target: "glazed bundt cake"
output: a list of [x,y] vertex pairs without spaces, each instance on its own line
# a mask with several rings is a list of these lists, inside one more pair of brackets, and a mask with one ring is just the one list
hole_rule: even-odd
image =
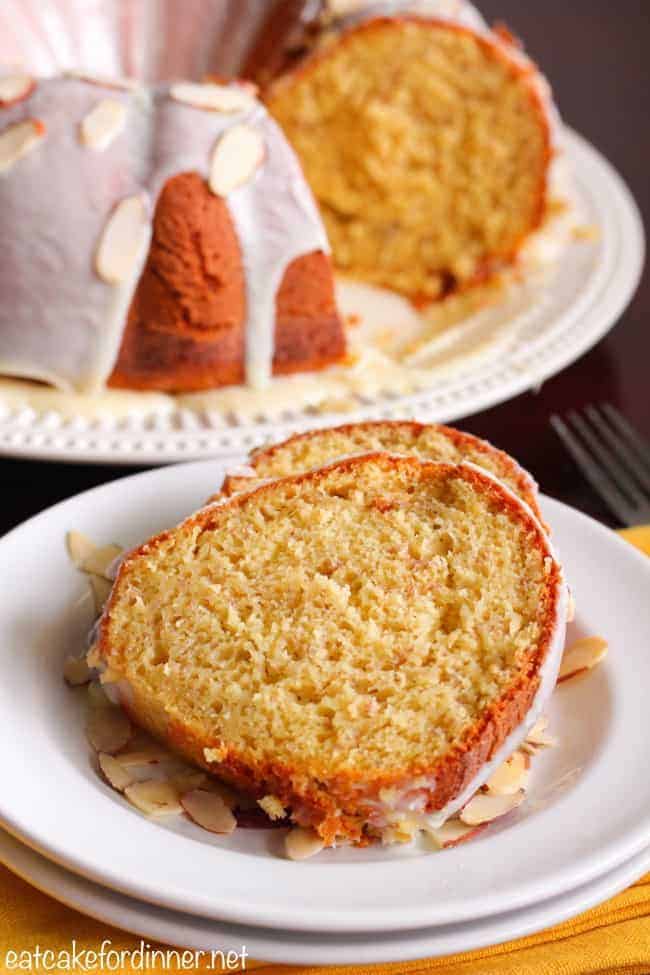
[[0,222],[5,249],[0,267],[0,373],[40,380],[69,391],[94,392],[106,385],[139,389],[186,391],[242,382],[263,387],[271,374],[318,369],[344,356],[345,338],[335,304],[327,238],[297,161],[280,130],[245,84],[175,84],[146,89],[134,83],[70,76],[36,80],[24,75],[0,76]]
[[[506,29],[489,30],[476,10],[463,0],[404,0],[386,3],[320,4],[335,11],[320,21],[288,18],[287,9],[319,6],[293,3],[273,4],[263,31],[249,58],[247,72],[264,84],[264,99],[298,154],[321,209],[337,266],[345,274],[426,302],[481,282],[516,259],[524,241],[540,226],[546,211],[549,168],[553,152],[554,112],[547,83]],[[359,12],[337,17],[340,8]]]
[[212,773],[291,816],[298,825],[313,827],[327,844],[388,839],[423,826],[436,826],[460,807],[524,738],[554,685],[563,641],[567,599],[561,571],[542,528],[526,507],[493,477],[471,465],[422,462],[416,458],[381,453],[347,459],[322,469],[278,480],[206,507],[174,529],[157,536],[124,558],[102,618],[91,662],[100,663],[133,719]]
[[454,463],[471,462],[498,478],[525,502],[540,520],[537,485],[531,476],[509,455],[477,437],[439,424],[425,424],[414,421],[395,421],[381,420],[316,430],[293,436],[283,443],[268,445],[252,452],[247,461],[248,470],[246,474],[229,474],[224,481],[223,491],[228,494],[251,489],[264,480],[282,477],[318,468],[345,456],[377,451],[414,455],[421,459]]

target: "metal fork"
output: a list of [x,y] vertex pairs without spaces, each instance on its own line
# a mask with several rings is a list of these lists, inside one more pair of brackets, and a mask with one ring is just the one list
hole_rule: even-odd
[[628,526],[650,522],[650,446],[615,407],[607,402],[598,407],[591,405],[586,407],[583,415],[572,409],[566,416],[566,422],[555,413],[550,417],[550,422],[575,462],[591,485],[621,522]]

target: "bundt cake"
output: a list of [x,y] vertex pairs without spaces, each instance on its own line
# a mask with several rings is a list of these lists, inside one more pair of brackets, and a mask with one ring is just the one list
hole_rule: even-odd
[[297,824],[314,828],[327,844],[389,838],[423,826],[435,827],[460,807],[524,738],[554,686],[564,637],[566,593],[560,567],[537,520],[516,496],[490,475],[473,465],[423,462],[414,457],[375,453],[342,460],[325,468],[281,479],[206,507],[175,528],[154,538],[124,558],[102,617],[90,662],[101,667],[132,718],[208,771],[290,815]]
[[0,268],[0,373],[43,381],[68,391],[95,392],[106,385],[149,390],[188,391],[244,382],[260,388],[272,374],[318,369],[341,358],[346,350],[343,327],[335,305],[327,238],[297,161],[280,130],[254,96],[252,86],[181,83],[146,89],[132,82],[73,76],[42,79],[6,74],[0,77],[0,226],[5,247]]
[[[245,71],[263,85],[263,98],[295,148],[321,209],[337,268],[355,278],[397,291],[424,303],[486,280],[498,270],[514,262],[528,236],[539,227],[546,213],[549,167],[553,153],[555,115],[547,83],[505,27],[490,31],[477,11],[464,0],[400,0],[386,3],[273,3],[259,40],[252,48]],[[320,6],[320,20],[307,15]],[[336,15],[339,9],[359,11]]]
[[540,520],[537,485],[532,477],[509,455],[477,437],[440,424],[425,424],[412,421],[395,421],[381,420],[315,430],[293,436],[283,443],[268,445],[252,452],[247,461],[248,470],[244,473],[228,474],[221,489],[227,494],[251,489],[264,480],[283,477],[317,468],[344,456],[377,451],[414,455],[421,459],[454,463],[471,462],[498,478],[525,502]]

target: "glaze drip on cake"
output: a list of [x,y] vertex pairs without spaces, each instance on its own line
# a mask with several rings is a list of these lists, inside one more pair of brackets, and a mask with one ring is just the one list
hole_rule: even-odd
[[[247,182],[228,193],[226,201],[241,253],[245,291],[245,375],[247,383],[262,388],[272,373],[275,348],[276,302],[285,274],[295,260],[329,252],[326,236],[295,157],[277,126],[259,102],[242,86],[195,86],[239,95],[240,110],[226,112],[192,105],[171,96],[168,84],[146,89],[136,85],[69,76],[37,81],[24,97],[11,103],[0,103],[0,137],[18,123],[33,119],[45,130],[37,145],[0,174],[0,204],[5,252],[0,269],[0,373],[43,381],[69,392],[97,392],[108,384],[119,355],[129,311],[147,258],[148,238],[137,248],[129,269],[117,282],[104,281],[96,269],[97,249],[115,208],[132,197],[144,200],[150,217],[167,182],[183,174],[195,174],[207,181],[212,154],[220,138],[235,125],[247,125],[260,135],[265,156]],[[84,137],[84,121],[105,101],[123,109],[123,122],[103,145],[94,145]],[[343,342],[332,299],[329,315],[340,335],[328,361],[341,357]],[[317,368],[319,356],[301,352],[303,358],[284,369]],[[205,377],[198,387],[178,385],[180,389],[207,388]],[[138,388],[172,388],[168,385]]]

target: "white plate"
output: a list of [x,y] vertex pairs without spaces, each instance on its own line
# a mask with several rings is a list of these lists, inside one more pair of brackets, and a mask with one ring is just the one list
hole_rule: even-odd
[[218,486],[223,468],[216,461],[160,469],[95,488],[38,515],[0,540],[3,586],[0,595],[0,711],[2,715],[0,820],[10,832],[68,868],[132,896],[178,910],[233,922],[316,931],[386,931],[455,922],[519,908],[584,884],[634,855],[650,842],[650,782],[643,742],[650,740],[647,687],[650,683],[650,562],[607,529],[559,503],[546,499],[543,508],[564,558],[579,610],[573,633],[597,633],[611,640],[610,657],[593,673],[560,686],[551,703],[551,728],[564,742],[535,761],[531,799],[504,823],[464,846],[437,855],[404,848],[326,851],[308,862],[294,863],[280,857],[281,832],[238,830],[230,837],[214,837],[182,819],[148,821],[99,780],[92,768],[82,729],[80,702],[61,680],[62,659],[80,646],[91,617],[84,580],[69,566],[63,536],[71,528],[129,545],[183,517]]
[[[578,358],[613,326],[634,293],[644,260],[644,234],[638,210],[624,183],[607,161],[586,141],[568,129],[565,142],[583,222],[598,228],[599,239],[591,243],[579,242],[569,246],[547,287],[534,289],[496,312],[488,310],[485,321],[477,315],[477,326],[468,323],[447,332],[444,342],[464,350],[479,338],[488,345],[481,355],[456,355],[457,363],[452,373],[439,372],[423,391],[408,395],[382,394],[364,398],[357,409],[346,412],[315,413],[313,409],[267,408],[267,415],[251,420],[221,414],[214,410],[195,411],[175,408],[172,400],[148,416],[141,411],[119,418],[108,415],[91,421],[82,415],[65,417],[53,407],[42,413],[27,407],[4,408],[0,401],[0,454],[57,460],[143,465],[241,453],[270,436],[278,440],[297,430],[373,418],[416,417],[423,420],[445,422],[467,416],[534,387]],[[389,300],[383,315],[393,316],[393,305]]]
[[477,949],[527,935],[560,923],[606,900],[636,881],[650,868],[650,847],[590,883],[527,908],[472,922],[385,934],[328,936],[227,924],[178,913],[150,905],[102,887],[68,871],[43,857],[0,830],[0,862],[44,892],[85,914],[139,936],[149,942],[154,941],[197,951],[230,950],[240,953],[245,945],[248,957],[278,963],[301,965],[382,963],[440,956]]

